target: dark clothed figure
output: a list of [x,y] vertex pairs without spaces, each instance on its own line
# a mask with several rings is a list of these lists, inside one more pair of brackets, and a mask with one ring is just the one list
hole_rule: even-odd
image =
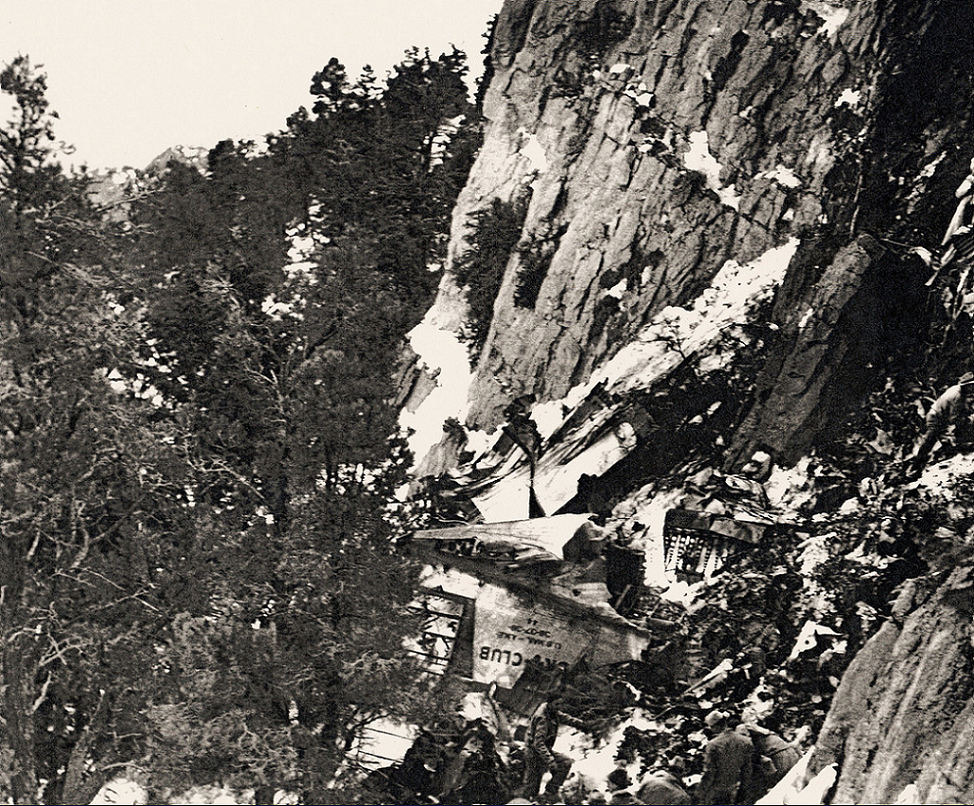
[[442,803],[500,803],[506,801],[509,791],[503,785],[503,764],[496,751],[494,734],[478,719],[468,723],[461,735],[457,744],[459,751],[446,767],[442,778],[438,801]]
[[548,701],[540,705],[533,714],[529,723],[525,740],[525,769],[520,795],[533,800],[537,795],[544,774],[550,770],[552,776],[546,787],[544,797],[549,800],[556,798],[561,787],[570,772],[572,760],[567,756],[554,752],[553,747],[559,728],[557,701]]
[[692,803],[691,798],[684,788],[682,781],[669,770],[664,770],[654,774],[639,789],[637,798],[640,803],[658,806],[683,806]]
[[915,446],[911,463],[914,470],[919,471],[924,467],[936,442],[944,435],[950,426],[955,426],[955,439],[959,444],[970,441],[972,434],[971,414],[974,409],[974,376],[969,373],[960,379],[959,383],[948,388],[933,404],[926,416],[926,430]]
[[759,726],[749,726],[750,734],[755,750],[750,787],[746,790],[742,789],[740,794],[745,803],[751,803],[761,798],[784,777],[801,758],[801,754],[795,746],[786,742],[779,735]]
[[721,733],[709,742],[705,750],[703,775],[697,790],[699,804],[717,804],[727,806],[739,803],[737,794],[749,786],[754,752],[754,746],[750,739],[727,726]]
[[435,790],[434,782],[443,765],[442,751],[434,736],[424,729],[407,751],[401,764],[390,776],[390,793],[404,803],[425,801]]
[[774,780],[770,782],[769,788],[781,780],[801,758],[800,752],[792,745],[786,742],[777,733],[770,732],[753,737],[756,749],[760,754],[770,760],[773,768],[773,776]]

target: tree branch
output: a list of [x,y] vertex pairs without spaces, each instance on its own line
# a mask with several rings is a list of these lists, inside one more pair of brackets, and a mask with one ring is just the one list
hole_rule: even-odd
[[36,714],[46,698],[49,689],[52,681],[53,675],[48,673],[39,693],[32,705],[30,711],[31,714]]

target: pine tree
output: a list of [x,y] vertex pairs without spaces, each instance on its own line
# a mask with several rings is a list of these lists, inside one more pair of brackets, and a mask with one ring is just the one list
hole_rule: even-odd
[[[319,99],[310,115],[304,108],[290,118],[288,131],[275,141],[272,153],[298,194],[319,210],[319,226],[324,236],[336,237],[354,232],[369,232],[379,269],[391,276],[417,319],[427,311],[439,276],[429,269],[443,258],[452,204],[472,164],[480,133],[463,79],[467,71],[465,55],[456,50],[435,59],[412,48],[391,74],[384,90],[377,90],[371,71],[366,71],[353,86],[348,83],[344,67],[334,59],[316,77],[311,90]],[[457,122],[452,136],[442,127],[451,119]]]
[[[243,787],[291,786],[318,800],[346,750],[370,721],[388,715],[419,719],[436,700],[401,640],[418,626],[409,608],[416,570],[395,547],[402,523],[391,503],[410,459],[397,432],[393,377],[403,337],[430,303],[452,203],[475,148],[475,127],[438,141],[442,120],[466,112],[462,54],[431,59],[414,51],[383,89],[368,70],[352,85],[336,61],[314,79],[315,111],[297,115],[264,155],[247,143],[223,142],[211,151],[205,172],[173,161],[147,191],[127,202],[129,221],[106,221],[88,202],[85,175],[67,176],[58,164],[44,77],[21,57],[0,73],[0,88],[15,99],[15,117],[0,134],[0,474],[0,715],[0,788],[15,802],[87,802],[112,771],[134,763],[158,792],[219,779]],[[299,268],[290,265],[296,239],[317,243]]]
[[125,284],[96,262],[112,239],[86,200],[83,179],[65,176],[56,162],[44,78],[21,56],[0,72],[0,88],[15,98],[15,117],[0,137],[0,312],[0,567],[0,713],[3,717],[0,786],[15,803],[88,802],[114,767],[140,755],[131,717],[139,711],[134,683],[154,659],[151,639],[161,612],[153,573],[185,531],[184,507],[179,506],[185,481],[177,431],[153,423],[154,407],[131,387],[122,393],[113,389],[112,371],[136,366],[142,331],[137,309],[120,304]]
[[[262,790],[289,785],[318,800],[347,749],[370,721],[385,715],[419,718],[437,707],[420,669],[400,641],[418,628],[410,608],[416,569],[394,548],[400,520],[390,506],[409,460],[397,433],[393,378],[403,337],[429,304],[436,278],[427,263],[442,250],[450,205],[460,183],[454,159],[431,165],[438,119],[464,109],[457,77],[463,57],[456,55],[427,82],[428,56],[407,66],[391,97],[367,73],[353,86],[335,59],[314,78],[315,116],[298,114],[264,157],[225,142],[211,152],[206,174],[173,163],[155,194],[134,206],[138,238],[127,260],[150,278],[139,290],[150,332],[169,369],[150,379],[169,396],[200,447],[199,461],[216,472],[194,490],[197,509],[209,514],[197,523],[195,588],[204,602],[180,617],[163,646],[166,669],[152,679],[145,766],[158,786],[171,789],[211,781],[218,770],[225,782]],[[287,252],[300,240],[307,251],[299,268],[292,267]],[[400,113],[413,115],[398,128],[386,101]]]

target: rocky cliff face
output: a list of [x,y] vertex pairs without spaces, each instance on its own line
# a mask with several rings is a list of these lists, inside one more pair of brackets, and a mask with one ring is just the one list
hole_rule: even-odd
[[[974,681],[971,619],[974,614],[974,570],[968,562],[904,588],[893,610],[893,617],[873,636],[846,671],[816,745],[813,766],[818,769],[834,762],[841,771],[831,803],[890,803],[969,804],[974,793],[971,771],[974,764]],[[906,790],[909,799],[898,800]]]
[[[889,358],[890,335],[907,342],[918,305],[918,267],[894,258],[888,241],[934,247],[952,211],[952,190],[965,165],[970,103],[970,7],[954,2],[677,2],[524,2],[506,3],[494,30],[491,82],[484,98],[485,143],[456,209],[450,251],[454,264],[467,248],[477,217],[497,200],[528,202],[523,227],[497,295],[492,323],[468,393],[470,425],[493,428],[510,399],[530,392],[538,402],[562,398],[670,307],[692,305],[728,260],[745,264],[794,238],[799,242],[768,321],[781,328],[765,353],[753,397],[741,416],[736,455],[760,440],[794,458],[859,395],[869,380],[868,370]],[[449,271],[442,284],[440,308],[459,297]],[[458,327],[463,315],[438,319]]]
[[[915,409],[916,398],[893,394],[892,375],[943,389],[947,374],[971,368],[970,323],[962,315],[948,330],[924,252],[936,255],[956,202],[953,192],[968,171],[974,58],[974,3],[947,0],[860,2],[841,0],[660,0],[656,2],[521,0],[505,3],[493,33],[490,83],[484,98],[485,143],[454,213],[447,271],[426,325],[442,334],[470,332],[470,314],[456,278],[490,212],[505,203],[522,218],[498,285],[486,339],[469,376],[441,372],[437,381],[468,430],[492,430],[511,416],[511,401],[532,411],[542,447],[529,463],[509,445],[496,445],[457,475],[488,521],[527,516],[527,503],[507,505],[531,485],[534,504],[546,512],[595,510],[606,489],[625,495],[692,458],[732,467],[760,444],[785,466],[839,434],[849,415],[880,398],[901,432],[899,448],[888,443],[892,424],[860,436],[876,472],[916,434],[895,411]],[[840,771],[831,802],[895,802],[908,787],[915,803],[967,803],[974,797],[970,558],[909,583],[887,623],[871,638],[844,676],[818,743],[813,768],[835,763]],[[818,499],[837,504],[876,485],[863,472]],[[426,464],[441,470],[461,460],[464,448],[447,440]],[[662,517],[663,503],[642,508],[628,503],[635,529]],[[974,513],[953,519],[955,535],[969,535]]]

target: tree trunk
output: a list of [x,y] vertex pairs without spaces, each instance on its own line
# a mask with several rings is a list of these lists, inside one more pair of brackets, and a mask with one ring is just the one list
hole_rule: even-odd
[[87,727],[72,748],[64,777],[62,790],[57,802],[61,804],[87,804],[91,802],[110,777],[108,773],[97,767],[90,771],[86,771],[86,764],[89,754],[91,732]]
[[13,640],[3,646],[2,663],[2,678],[4,685],[2,691],[3,715],[6,721],[5,737],[13,755],[13,771],[10,777],[10,794],[14,804],[36,804],[38,800],[38,784],[35,757],[35,741],[33,711],[33,668],[27,669],[22,653],[18,651],[23,640]]

